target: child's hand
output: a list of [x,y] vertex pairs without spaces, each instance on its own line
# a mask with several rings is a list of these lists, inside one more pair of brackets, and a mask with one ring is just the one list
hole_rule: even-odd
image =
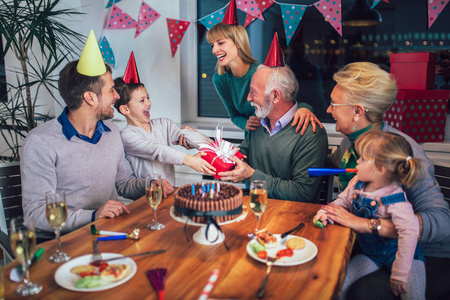
[[321,209],[316,213],[316,214],[314,218],[313,217],[313,222],[318,221],[316,220],[321,220],[324,226],[326,226],[327,222],[327,216],[325,211]]
[[179,140],[175,142],[172,143],[175,145],[179,145],[189,150],[192,149],[194,149],[188,144],[187,140],[184,135],[180,135],[179,138]]
[[390,280],[390,284],[395,296],[399,296],[401,294],[405,294],[407,293],[406,286],[406,282],[399,281],[391,278]]
[[183,164],[184,164],[199,172],[209,175],[215,175],[216,173],[215,174],[216,169],[207,162],[200,157],[206,155],[206,153],[202,152],[200,152],[193,156],[189,155],[185,155],[185,157],[183,160]]
[[174,191],[174,190],[173,186],[167,181],[168,180],[162,179],[163,198],[164,198],[168,195]]

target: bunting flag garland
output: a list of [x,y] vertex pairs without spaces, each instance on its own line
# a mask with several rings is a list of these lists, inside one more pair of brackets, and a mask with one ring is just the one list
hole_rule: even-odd
[[262,13],[258,4],[256,1],[237,1],[236,4],[237,8],[245,13],[262,20],[265,21],[264,16],[263,18]]
[[429,0],[427,1],[428,7],[428,29],[429,29],[438,17],[447,4],[448,4],[449,0]]
[[341,4],[341,0],[322,0],[315,3],[314,4],[316,7],[322,14],[325,18],[335,29],[342,37],[342,25]]
[[171,48],[172,54],[173,58],[175,54],[182,39],[183,39],[184,35],[190,24],[190,22],[181,20],[167,18],[166,20],[167,22],[169,37]]
[[114,4],[119,2],[123,0],[109,0],[105,8],[109,8],[110,7]]
[[371,7],[373,9],[376,5],[382,1],[389,4],[389,0],[374,0]]
[[281,11],[283,20],[283,24],[284,26],[287,45],[289,44],[308,6],[306,5],[286,5],[280,4]]
[[[254,0],[258,5],[259,6],[259,10],[263,13],[268,9],[274,4],[274,1],[272,0]],[[246,18],[245,20],[244,27],[246,27],[252,23],[253,21],[257,19],[257,18],[249,14],[246,14]]]
[[111,47],[110,46],[109,42],[105,36],[104,35],[99,45],[100,50],[104,61],[109,64],[114,68],[115,66],[115,59],[113,51]]
[[143,1],[142,2],[140,8],[138,20],[136,27],[135,38],[141,34],[148,27],[154,23],[161,15],[155,10],[151,8],[148,4]]
[[199,22],[209,30],[210,29],[216,24],[222,22],[222,20],[224,16],[226,8],[227,7],[225,7],[221,9],[204,17],[200,19],[199,18]]
[[121,9],[117,6],[114,4],[112,8],[111,14],[107,24],[107,29],[124,29],[135,28],[137,23],[134,19]]

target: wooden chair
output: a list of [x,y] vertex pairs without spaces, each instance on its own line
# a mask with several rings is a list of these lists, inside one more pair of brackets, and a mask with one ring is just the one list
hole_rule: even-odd
[[10,224],[10,220],[15,217],[23,215],[22,207],[21,186],[20,166],[19,162],[14,162],[10,163],[0,163],[0,225],[1,229],[0,234],[0,244],[3,254],[5,264],[14,259],[14,256],[10,244],[9,238]]
[[444,195],[444,199],[450,204],[450,167],[435,165],[435,177],[438,182],[441,189],[442,194]]

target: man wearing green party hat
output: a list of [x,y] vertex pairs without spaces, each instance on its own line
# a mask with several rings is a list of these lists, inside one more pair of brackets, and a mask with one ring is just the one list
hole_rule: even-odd
[[115,115],[112,106],[119,97],[115,89],[110,67],[104,64],[93,30],[91,31],[79,60],[68,63],[59,74],[59,91],[67,106],[59,117],[37,127],[29,133],[22,148],[21,164],[23,208],[25,218],[34,220],[38,238],[54,238],[53,231],[45,218],[45,193],[52,190],[65,190],[68,214],[62,232],[69,232],[99,218],[113,218],[130,211],[123,203],[117,200],[118,194],[135,200],[144,194],[146,180],[136,178],[125,156],[118,127],[109,120]]

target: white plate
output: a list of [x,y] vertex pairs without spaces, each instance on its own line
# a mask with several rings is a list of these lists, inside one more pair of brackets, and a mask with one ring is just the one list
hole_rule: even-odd
[[[118,259],[110,263],[113,264],[126,264],[129,266],[128,273],[124,278],[118,281],[106,285],[93,288],[77,288],[75,285],[78,280],[81,277],[77,275],[70,272],[71,269],[76,266],[89,264],[92,260],[92,255],[90,254],[88,255],[84,255],[73,259],[60,266],[55,273],[54,278],[57,284],[64,288],[74,291],[85,292],[89,292],[105,290],[113,288],[122,284],[126,282],[132,278],[135,274],[137,270],[136,263],[132,259],[128,258]],[[121,254],[113,253],[101,253],[103,259],[106,259],[123,256]]]
[[[318,250],[315,244],[309,240],[302,237],[306,243],[305,247],[302,249],[293,250],[294,252],[293,257],[283,257],[274,263],[275,266],[292,266],[302,264],[307,262],[313,259],[317,254]],[[266,248],[267,253],[271,256],[276,256],[277,251],[287,248],[285,244],[287,240],[293,237],[299,237],[294,235],[289,235],[283,239],[281,239],[279,234],[273,234],[277,237],[278,245],[274,248]],[[262,259],[258,257],[256,253],[254,253],[250,247],[250,243],[259,243],[255,240],[253,240],[248,243],[246,248],[249,255],[254,259],[265,264],[267,259]]]

